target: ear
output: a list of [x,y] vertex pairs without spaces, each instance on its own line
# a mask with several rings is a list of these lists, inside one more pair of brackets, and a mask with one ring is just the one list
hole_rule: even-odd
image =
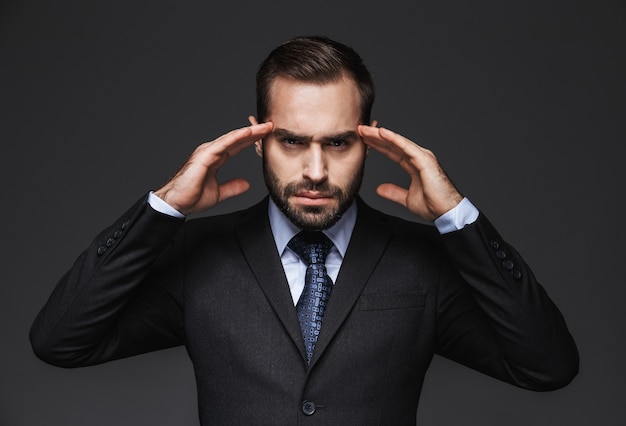
[[[258,156],[261,157],[263,156],[263,151],[262,147],[263,141],[264,140],[260,139],[256,141],[255,142],[255,150]],[[249,116],[248,117],[248,121],[249,121],[251,125],[255,125],[259,123],[255,116],[251,115]]]

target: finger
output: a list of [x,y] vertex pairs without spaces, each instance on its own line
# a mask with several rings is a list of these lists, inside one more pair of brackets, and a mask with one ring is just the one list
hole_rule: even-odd
[[252,144],[257,140],[264,137],[271,132],[273,125],[271,121],[234,130],[226,134],[221,136],[213,141],[200,145],[197,149],[197,154],[202,160],[201,161],[207,166],[215,163],[213,156],[221,157],[219,163],[221,163],[228,158],[237,154]]
[[263,138],[271,131],[271,125],[268,131],[255,131],[259,128],[255,125],[250,134],[244,136],[240,139],[228,147],[227,152],[228,157],[234,156]]
[[246,180],[241,178],[237,178],[223,183],[219,185],[218,189],[219,193],[219,198],[218,203],[232,197],[239,195],[247,191],[250,187],[250,183]]
[[385,183],[378,186],[376,191],[378,195],[382,197],[397,203],[407,208],[407,200],[408,190],[399,186],[395,184],[389,183]]
[[390,149],[397,148],[398,152],[408,153],[412,153],[420,150],[429,151],[407,138],[386,128],[376,128],[376,127],[360,125],[359,128],[363,136],[369,139],[374,143],[381,147],[387,147]]
[[402,152],[403,154],[411,156],[418,154],[422,151],[426,151],[425,149],[417,144],[411,140],[403,136],[388,129],[384,128],[379,128],[379,134],[382,139],[392,144]]
[[401,164],[405,163],[408,168],[402,167],[411,174],[411,170],[418,171],[437,166],[437,161],[432,151],[422,147],[405,137],[388,129],[382,128],[377,129],[371,128],[364,128],[362,131],[365,136],[364,141],[391,159]]
[[[274,127],[273,122],[269,121],[261,124],[265,125],[270,126],[268,129],[260,128],[260,133],[253,133],[253,138],[256,139],[252,142],[255,146],[257,154],[261,155],[262,149],[262,145],[263,138],[270,134]],[[251,116],[249,118],[255,127],[260,125],[257,122],[255,117]],[[234,154],[238,153],[240,151],[236,151]]]
[[359,126],[358,130],[363,139],[364,143],[386,156],[395,162],[400,163],[405,156],[403,151],[395,144],[382,137],[380,133],[380,129],[374,127],[361,125],[363,126]]
[[382,136],[380,133],[380,128],[370,126],[360,125],[358,128],[358,132],[364,140],[364,142],[378,151],[384,154],[399,155],[401,152],[395,145],[384,138]]
[[427,167],[435,166],[438,164],[433,152],[419,145],[407,138],[386,128],[380,128],[379,133],[383,138],[401,150],[404,159],[409,160],[420,170],[421,170]]
[[232,131],[216,139],[213,147],[218,154],[227,153],[237,153],[257,140],[264,137],[271,132],[274,125],[270,122],[260,124],[256,124]]
[[[261,138],[257,139],[254,143],[256,152],[261,158],[263,154],[262,143],[262,138]],[[248,120],[251,124],[252,125],[257,125],[258,123],[257,119],[255,116],[251,115],[249,117],[248,115]]]

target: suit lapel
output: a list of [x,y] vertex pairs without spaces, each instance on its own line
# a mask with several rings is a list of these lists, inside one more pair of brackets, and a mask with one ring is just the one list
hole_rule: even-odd
[[390,233],[379,218],[377,212],[365,205],[359,197],[357,219],[353,233],[336,282],[332,291],[327,309],[325,313],[321,332],[317,342],[311,363],[311,368],[330,343],[357,301],[365,285],[382,255],[390,237]]
[[[323,326],[311,362],[311,368],[327,347],[355,305],[367,281],[375,268],[387,245],[390,234],[376,212],[358,199],[358,210],[356,224],[324,317]],[[235,233],[247,262],[272,308],[301,354],[304,363],[306,363],[306,355],[299,323],[288,285],[278,252],[276,250],[267,212],[268,203],[267,199],[247,210],[242,221],[235,229]]]
[[268,200],[266,197],[262,202],[248,209],[243,220],[235,229],[235,233],[248,264],[256,278],[269,303],[289,335],[306,361],[306,357],[302,335],[290,291],[270,227],[268,215]]

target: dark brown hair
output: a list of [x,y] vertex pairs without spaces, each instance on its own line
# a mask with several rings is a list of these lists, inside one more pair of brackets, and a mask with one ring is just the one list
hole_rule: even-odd
[[307,36],[292,39],[274,49],[262,63],[257,73],[256,81],[257,105],[257,116],[260,122],[265,121],[269,113],[270,104],[269,93],[274,78],[281,77],[305,82],[326,83],[340,80],[344,75],[355,81],[361,96],[361,110],[360,119],[363,124],[369,124],[371,111],[375,96],[374,84],[371,76],[358,53],[353,49],[341,43],[322,36]]

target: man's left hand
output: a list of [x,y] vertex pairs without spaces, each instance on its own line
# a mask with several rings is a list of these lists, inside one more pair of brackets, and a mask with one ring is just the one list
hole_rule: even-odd
[[408,210],[426,220],[433,221],[456,206],[463,198],[438,162],[433,152],[418,145],[406,138],[387,129],[363,125],[359,125],[357,129],[365,144],[380,152],[401,166],[403,170],[409,174],[411,180],[408,190],[392,183],[384,183],[378,186],[376,194],[405,206]]

